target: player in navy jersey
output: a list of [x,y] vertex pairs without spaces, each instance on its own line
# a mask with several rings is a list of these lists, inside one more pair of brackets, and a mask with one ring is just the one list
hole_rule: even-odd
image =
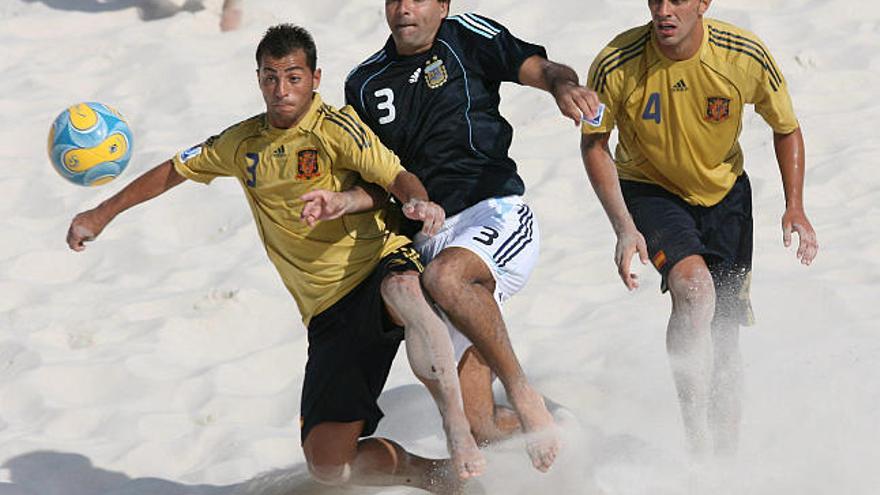
[[[534,214],[521,198],[525,186],[508,154],[513,128],[499,113],[499,87],[504,80],[550,91],[563,114],[578,125],[583,117],[592,118],[599,104],[596,94],[580,85],[573,69],[547,60],[545,48],[517,39],[502,24],[475,14],[449,15],[450,0],[385,0],[385,11],[391,35],[383,48],[353,70],[346,83],[346,99],[386,145],[399,156],[404,166],[423,181],[432,199],[445,208],[448,218],[441,232],[431,239],[415,234],[415,245],[428,263],[422,283],[451,323],[466,412],[476,439],[484,443],[502,439],[519,430],[531,433],[527,449],[535,467],[545,472],[555,460],[559,444],[553,420],[542,399],[528,381],[511,346],[499,305],[523,287],[537,259],[540,235]],[[495,405],[491,387],[494,372],[502,382],[514,410]],[[404,233],[416,233],[412,225]]]

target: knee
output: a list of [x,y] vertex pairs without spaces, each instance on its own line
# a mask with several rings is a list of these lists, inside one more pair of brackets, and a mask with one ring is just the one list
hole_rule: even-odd
[[419,275],[415,272],[402,272],[400,273],[393,273],[386,277],[381,284],[381,293],[384,300],[390,304],[395,305],[400,301],[412,300],[412,298],[422,296]]
[[313,462],[313,460],[308,460],[307,464],[310,475],[315,481],[324,485],[333,486],[339,486],[346,485],[349,481],[351,477],[351,469],[350,464],[346,463],[340,465],[336,464]]
[[442,305],[446,295],[456,293],[458,288],[461,284],[461,278],[453,264],[444,258],[438,257],[429,264],[422,275],[422,283],[428,294]]
[[713,279],[707,267],[703,266],[691,267],[671,272],[669,279],[669,288],[675,305],[688,309],[705,309],[714,312],[715,290]]

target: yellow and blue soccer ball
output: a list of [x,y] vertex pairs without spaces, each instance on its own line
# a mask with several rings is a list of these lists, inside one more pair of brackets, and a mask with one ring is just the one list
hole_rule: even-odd
[[61,176],[77,185],[86,186],[97,186],[107,183],[122,173],[130,160],[133,141],[129,126],[121,114],[114,109],[104,104],[92,102],[84,102],[72,106],[66,109],[56,118],[51,127],[48,139],[48,154],[55,169]]

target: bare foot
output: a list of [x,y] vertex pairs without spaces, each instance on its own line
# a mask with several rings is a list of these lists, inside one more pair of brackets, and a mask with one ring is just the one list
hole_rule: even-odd
[[552,416],[547,409],[542,397],[529,386],[525,385],[515,393],[510,393],[509,398],[520,419],[523,431],[526,435],[526,441],[527,451],[535,468],[543,472],[547,472],[555,460],[559,450],[560,442],[557,429]]
[[452,466],[456,471],[459,478],[464,480],[482,475],[485,470],[487,462],[478,447],[471,432],[468,424],[465,420],[462,426],[457,428],[451,427],[445,428],[447,436],[447,445],[451,458]]

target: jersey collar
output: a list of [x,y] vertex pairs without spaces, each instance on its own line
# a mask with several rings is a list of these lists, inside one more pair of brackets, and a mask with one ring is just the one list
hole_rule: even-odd
[[696,53],[691,58],[684,60],[674,60],[666,57],[660,49],[656,40],[656,36],[653,31],[653,28],[649,22],[649,29],[651,29],[650,42],[651,47],[656,57],[663,66],[680,65],[690,65],[698,62],[702,60],[704,53],[707,51],[709,35],[707,19],[703,17],[702,22],[703,35],[700,46]]

